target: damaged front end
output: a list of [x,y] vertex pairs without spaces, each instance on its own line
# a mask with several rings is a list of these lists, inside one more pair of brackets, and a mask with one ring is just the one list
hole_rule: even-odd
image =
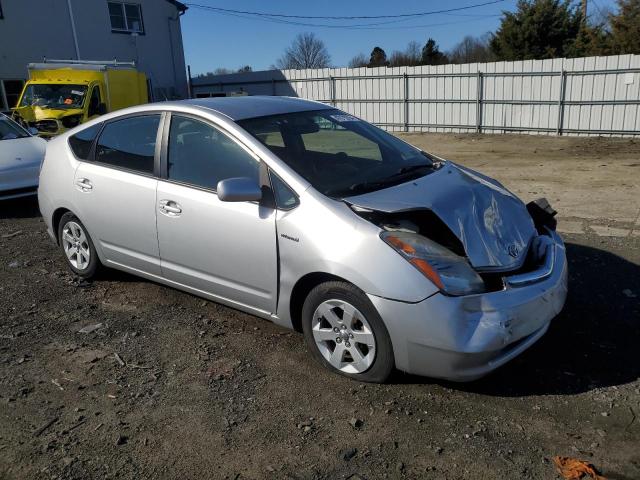
[[34,128],[38,131],[38,135],[45,138],[50,138],[60,134],[78,125],[83,121],[84,113],[82,109],[52,109],[33,106],[22,106],[14,109],[13,118],[24,126]]
[[553,265],[554,243],[550,234],[555,228],[555,212],[544,198],[526,205],[497,182],[480,174],[448,162],[441,169],[427,176],[401,185],[345,199],[356,213],[382,229],[381,238],[420,271],[446,295],[458,296],[490,292],[526,285],[545,278],[545,266]]
[[406,372],[456,381],[470,381],[484,376],[522,353],[544,335],[551,321],[562,310],[567,294],[567,264],[564,244],[555,230],[555,212],[543,198],[525,205],[496,181],[448,162],[440,169],[425,177],[384,190],[345,199],[359,216],[377,225],[382,230],[380,237],[437,286],[438,291],[419,302],[405,302],[369,295],[370,299],[384,320],[392,338],[396,367]]

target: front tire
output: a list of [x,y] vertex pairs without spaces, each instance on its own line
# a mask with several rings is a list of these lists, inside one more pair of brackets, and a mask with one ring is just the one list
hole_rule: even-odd
[[80,220],[72,212],[67,212],[62,217],[58,226],[58,239],[68,265],[73,272],[80,277],[87,280],[95,276],[100,264],[95,247],[86,229]]
[[334,372],[360,381],[382,383],[388,378],[394,367],[393,349],[388,332],[379,314],[364,292],[351,284],[339,281],[331,281],[316,286],[309,294],[305,301],[302,312],[302,323],[305,340],[315,360]]

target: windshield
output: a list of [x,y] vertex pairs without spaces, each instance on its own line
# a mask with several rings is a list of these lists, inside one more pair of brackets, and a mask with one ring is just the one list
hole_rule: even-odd
[[29,84],[26,88],[20,104],[21,107],[30,106],[35,106],[54,109],[71,109],[82,108],[87,90],[87,86],[83,85],[55,84]]
[[28,137],[30,136],[26,131],[17,124],[6,117],[0,113],[0,140],[9,140]]
[[322,193],[334,197],[343,197],[380,189],[425,175],[433,170],[433,162],[428,155],[367,122],[335,109],[327,109],[247,119],[237,122]]

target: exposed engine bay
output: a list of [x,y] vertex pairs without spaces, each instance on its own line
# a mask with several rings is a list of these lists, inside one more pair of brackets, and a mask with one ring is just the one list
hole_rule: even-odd
[[507,284],[506,278],[533,271],[541,267],[544,262],[547,252],[546,247],[547,243],[544,237],[548,238],[551,231],[556,229],[556,212],[545,198],[541,198],[528,203],[526,208],[530,215],[538,235],[534,235],[527,245],[525,251],[520,253],[524,256],[523,262],[516,268],[498,271],[489,270],[473,267],[463,244],[450,228],[432,211],[428,209],[418,209],[389,213],[352,206],[353,210],[361,217],[373,223],[386,232],[397,232],[418,235],[426,238],[438,244],[457,256],[465,258],[471,268],[475,270],[484,283],[485,291],[496,291],[503,290]]

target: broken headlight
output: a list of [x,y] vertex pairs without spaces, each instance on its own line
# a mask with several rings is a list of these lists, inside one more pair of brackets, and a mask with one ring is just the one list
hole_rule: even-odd
[[459,256],[437,243],[419,234],[396,231],[389,231],[381,233],[381,238],[421,272],[443,292],[450,295],[466,295],[485,292],[485,286],[482,279],[465,258]]

